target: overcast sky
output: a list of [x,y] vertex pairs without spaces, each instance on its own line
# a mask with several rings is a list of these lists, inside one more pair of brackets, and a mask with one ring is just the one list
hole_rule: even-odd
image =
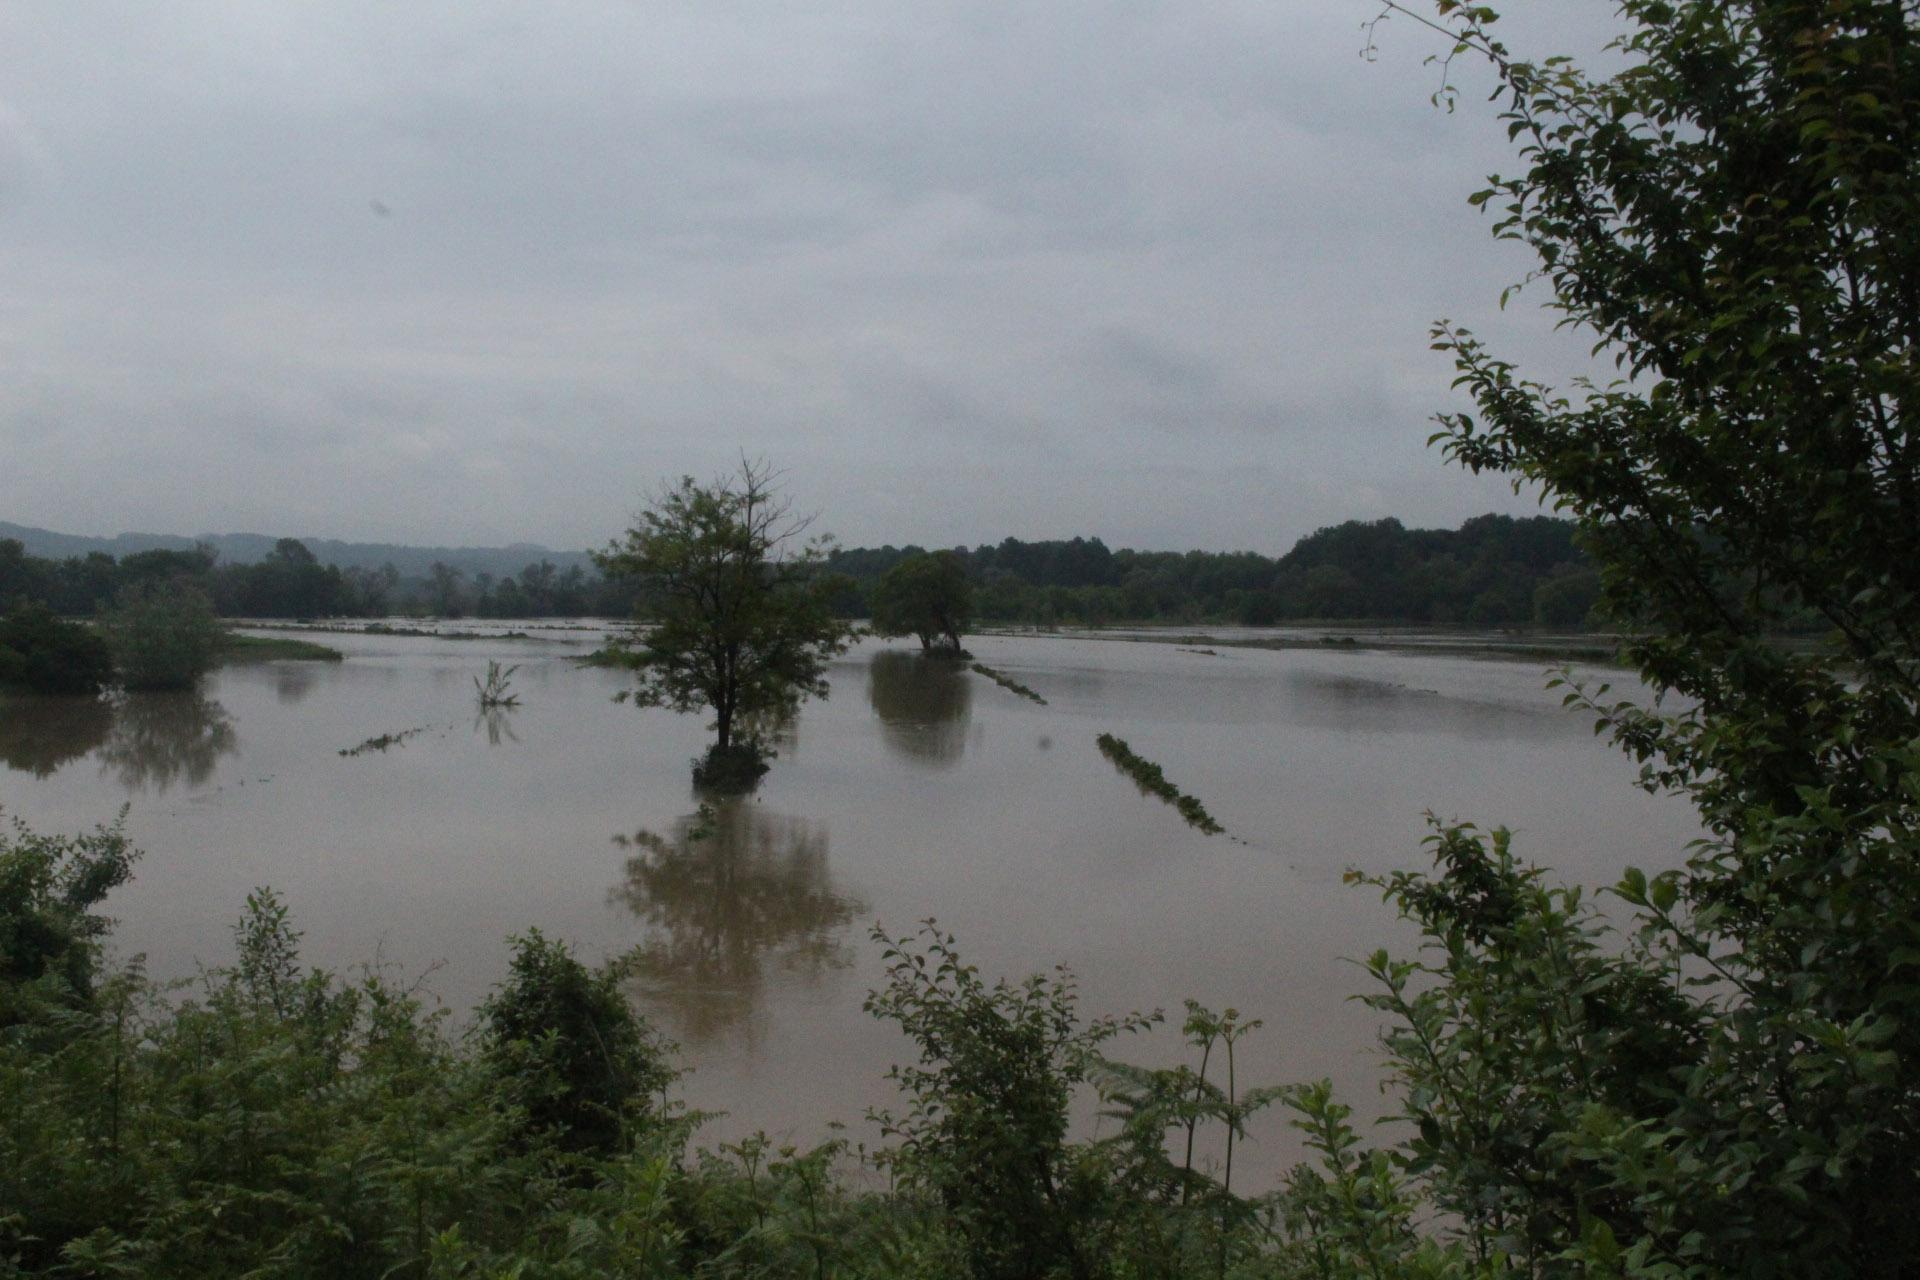
[[[1497,293],[1528,266],[1464,201],[1488,172],[1513,166],[1477,70],[1451,116],[1430,106],[1438,39],[1401,18],[1380,29],[1376,60],[1361,59],[1366,0],[1033,0],[608,3],[508,0],[11,1],[0,8],[0,518],[82,533],[251,531],[423,543],[604,544],[663,476],[717,473],[744,450],[783,467],[794,500],[849,545],[1098,535],[1117,547],[1283,550],[1314,527],[1356,517],[1445,525],[1487,509],[1532,512],[1532,499],[1448,467],[1424,444],[1452,374],[1425,334],[1440,315],[1470,323],[1531,371],[1562,377],[1580,364],[1532,295],[1500,314]],[[1610,6],[1585,0],[1515,0],[1508,40],[1527,52],[1591,52],[1610,32]]]

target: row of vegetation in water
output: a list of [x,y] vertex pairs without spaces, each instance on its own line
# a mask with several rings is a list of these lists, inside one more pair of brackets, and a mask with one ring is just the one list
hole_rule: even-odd
[[310,661],[333,662],[343,661],[344,656],[339,650],[314,642],[284,636],[262,637],[228,631],[221,644],[220,653],[224,661]]
[[982,663],[974,662],[971,666],[971,670],[993,681],[1003,688],[1040,705],[1047,705],[1047,699],[1026,685]]
[[1160,765],[1137,755],[1124,740],[1104,731],[1096,738],[1101,753],[1139,786],[1142,791],[1156,796],[1174,807],[1188,824],[1208,835],[1223,833],[1224,829],[1208,812],[1198,798],[1182,791],[1167,779]]
[[394,747],[402,745],[408,740],[426,731],[427,726],[419,726],[394,733],[385,733],[366,739],[354,747],[340,749],[338,753],[341,757],[354,757],[372,752],[384,752]]

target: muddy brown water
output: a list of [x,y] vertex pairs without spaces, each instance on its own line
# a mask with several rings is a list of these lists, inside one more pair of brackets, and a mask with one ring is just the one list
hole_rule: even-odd
[[[72,830],[111,819],[121,807],[144,860],[110,904],[121,954],[142,953],[153,977],[179,978],[227,961],[229,927],[251,887],[271,884],[294,908],[307,962],[342,969],[377,960],[464,1013],[505,973],[508,935],[533,927],[569,940],[589,959],[635,951],[634,999],[681,1048],[687,1104],[727,1112],[703,1136],[721,1142],[758,1128],[804,1142],[895,1098],[884,1071],[908,1046],[860,1007],[881,971],[873,924],[901,933],[931,915],[988,975],[1072,968],[1089,1013],[1179,1007],[1187,996],[1265,1021],[1243,1044],[1238,1079],[1257,1084],[1331,1076],[1363,1117],[1382,1113],[1374,1015],[1349,999],[1365,978],[1351,958],[1411,940],[1374,891],[1342,884],[1342,871],[1424,866],[1425,814],[1513,827],[1519,853],[1586,885],[1610,884],[1626,864],[1671,865],[1696,829],[1685,806],[1632,788],[1633,768],[1545,687],[1542,664],[1396,652],[1245,649],[998,635],[971,640],[974,655],[1049,699],[1040,707],[960,668],[867,640],[833,664],[831,698],[806,706],[757,794],[700,820],[688,764],[704,743],[700,719],[613,703],[626,677],[567,660],[595,643],[592,633],[547,632],[545,642],[323,635],[349,656],[340,664],[267,662],[217,671],[197,695],[135,697],[114,705],[12,700],[0,704],[0,808],[40,830]],[[1202,836],[1116,771],[1094,744],[1113,732],[1202,802],[1236,839]],[[1250,1186],[1272,1178],[1300,1153],[1276,1117],[1234,1159]],[[514,664],[518,708],[480,715],[471,683],[491,658]],[[1165,1029],[1118,1045],[1116,1055],[1158,1064],[1178,1060],[1177,1033]],[[371,738],[413,731],[394,746],[341,755]]]

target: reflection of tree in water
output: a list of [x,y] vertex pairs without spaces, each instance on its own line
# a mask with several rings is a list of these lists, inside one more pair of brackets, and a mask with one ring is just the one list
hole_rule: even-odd
[[843,941],[848,924],[866,905],[833,889],[828,870],[828,835],[823,825],[769,812],[744,799],[735,799],[678,820],[667,837],[646,830],[613,838],[617,846],[636,850],[609,899],[628,908],[647,926],[648,936],[625,960],[641,992],[675,1021],[677,1034],[694,1043],[707,1042],[749,1014],[762,996],[770,967],[816,981],[826,970],[845,967],[853,957]]
[[512,727],[511,708],[496,706],[484,708],[475,716],[474,729],[476,734],[484,732],[490,746],[500,746],[504,741],[518,744],[519,740]]
[[0,703],[0,764],[43,778],[99,747],[107,738],[114,720],[111,706],[98,698],[73,697],[12,699]]
[[112,771],[126,789],[164,792],[183,780],[192,787],[205,784],[220,759],[237,751],[238,739],[223,707],[196,692],[131,694],[115,703],[113,727],[100,751],[103,772]]
[[293,705],[303,700],[312,690],[317,680],[310,664],[299,662],[283,662],[276,665],[274,672],[275,693],[278,701],[285,705]]
[[964,752],[970,722],[972,686],[964,666],[954,660],[897,651],[884,651],[874,654],[869,665],[869,700],[883,728],[883,737],[889,747],[905,757],[939,765],[955,764]]

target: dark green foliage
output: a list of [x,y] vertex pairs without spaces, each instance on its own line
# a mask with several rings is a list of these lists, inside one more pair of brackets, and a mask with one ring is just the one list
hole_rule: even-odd
[[1183,792],[1166,778],[1160,766],[1135,754],[1126,742],[1108,733],[1101,733],[1097,739],[1098,748],[1116,767],[1129,776],[1144,793],[1153,795],[1174,806],[1188,824],[1208,835],[1219,834],[1225,830],[1212,817],[1197,798]]
[[750,792],[770,769],[770,749],[757,740],[745,740],[723,745],[716,743],[693,762],[693,782],[699,792],[720,796]]
[[54,695],[95,695],[112,679],[112,661],[106,643],[97,630],[84,625],[62,621],[43,605],[21,602],[0,618],[0,687]]
[[[1920,662],[1913,617],[1920,584],[1920,480],[1911,436],[1920,263],[1912,230],[1920,209],[1920,53],[1911,5],[1869,1],[1625,2],[1627,70],[1597,81],[1564,60],[1520,63],[1491,37],[1489,9],[1442,3],[1458,51],[1491,61],[1525,169],[1473,198],[1497,212],[1496,234],[1531,246],[1568,324],[1589,330],[1630,380],[1558,392],[1529,382],[1458,328],[1436,330],[1477,410],[1441,419],[1449,457],[1535,484],[1575,519],[1599,566],[1602,609],[1632,631],[1623,652],[1664,702],[1652,708],[1574,684],[1569,695],[1641,763],[1643,785],[1687,797],[1704,831],[1679,868],[1653,876],[1631,869],[1616,888],[1632,926],[1620,936],[1581,897],[1513,859],[1506,834],[1447,827],[1436,838],[1437,872],[1374,880],[1427,935],[1422,963],[1373,958],[1407,1117],[1417,1135],[1405,1156],[1469,1257],[1541,1274],[1903,1276],[1920,1250],[1920,983]],[[1781,648],[1767,634],[1812,616],[1829,630],[1817,643]]]
[[[458,613],[467,610],[484,617],[619,617],[632,613],[633,585],[608,581],[577,562],[561,569],[545,559],[499,579],[479,565],[496,563],[498,554],[388,547],[413,570],[407,577],[391,563],[322,563],[307,543],[280,538],[252,563],[219,563],[211,545],[191,551],[166,549],[137,552],[118,559],[99,550],[59,560],[27,556],[19,540],[0,539],[0,606],[22,597],[47,604],[61,614],[88,615],[104,611],[121,590],[140,583],[184,577],[198,584],[223,616],[255,618],[381,617],[395,610]],[[360,558],[383,549],[317,542],[329,555]],[[228,539],[237,555],[251,550],[244,539]],[[426,558],[443,554],[437,574]]]
[[154,579],[126,588],[102,620],[121,684],[130,691],[191,689],[216,662],[225,636],[205,593],[186,579]]
[[10,835],[0,834],[0,1034],[45,1008],[88,1009],[93,1002],[101,941],[111,922],[93,912],[111,890],[129,879],[135,854],[118,825],[75,837],[42,837],[17,824]]
[[871,593],[872,630],[883,636],[915,635],[926,651],[942,650],[956,655],[962,652],[961,638],[972,622],[973,590],[965,566],[955,553],[943,551],[912,556],[891,567],[875,584]]
[[[1573,522],[1546,517],[1522,519],[1491,514],[1467,520],[1458,530],[1408,530],[1398,520],[1352,521],[1316,531],[1278,559],[1253,553],[1109,551],[1098,539],[1027,543],[1018,540],[941,552],[973,586],[973,609],[980,619],[995,622],[1100,625],[1112,622],[1191,622],[1206,619],[1257,625],[1312,618],[1511,627],[1534,622],[1534,593],[1544,584],[1591,571],[1590,559],[1573,542]],[[881,619],[880,581],[927,554],[918,547],[836,550],[827,563],[854,580],[859,593],[842,607]]]
[[564,946],[534,930],[514,939],[509,979],[482,1006],[480,1020],[481,1059],[502,1083],[521,1123],[540,1140],[567,1152],[608,1155],[631,1148],[637,1127],[644,1127],[656,1097],[673,1076],[647,1026],[629,1007],[613,970],[589,971]]
[[301,618],[333,616],[353,611],[353,591],[339,568],[321,565],[308,547],[298,539],[284,538],[277,541],[272,551],[255,565],[230,567],[221,575],[223,611],[245,617],[280,617]]
[[1576,569],[1558,573],[1540,582],[1533,591],[1533,620],[1537,625],[1558,628],[1579,628],[1591,625],[1600,594],[1600,580],[1597,572],[1585,569]]
[[709,764],[734,776],[730,749],[761,747],[751,725],[790,716],[804,698],[827,696],[826,661],[846,646],[846,628],[830,612],[818,567],[824,553],[819,542],[798,544],[807,522],[793,518],[773,488],[773,476],[766,467],[744,462],[738,474],[702,487],[688,476],[639,515],[633,529],[597,559],[607,574],[638,578],[643,584],[642,619],[651,623],[626,655],[640,682],[631,695],[640,704],[684,711],[711,709],[717,755]]
[[868,1011],[897,1023],[919,1048],[919,1061],[891,1072],[910,1097],[905,1114],[880,1116],[885,1132],[901,1139],[896,1168],[907,1186],[932,1196],[951,1217],[965,1245],[969,1274],[982,1280],[1016,1280],[1053,1275],[1081,1277],[1096,1274],[1098,1201],[1104,1191],[1097,1173],[1067,1140],[1068,1106],[1075,1088],[1091,1079],[1099,1046],[1114,1036],[1150,1024],[1152,1017],[1101,1018],[1081,1026],[1070,975],[989,984],[957,955],[953,940],[928,921],[916,943],[875,931],[887,968],[887,985],[867,999]]

